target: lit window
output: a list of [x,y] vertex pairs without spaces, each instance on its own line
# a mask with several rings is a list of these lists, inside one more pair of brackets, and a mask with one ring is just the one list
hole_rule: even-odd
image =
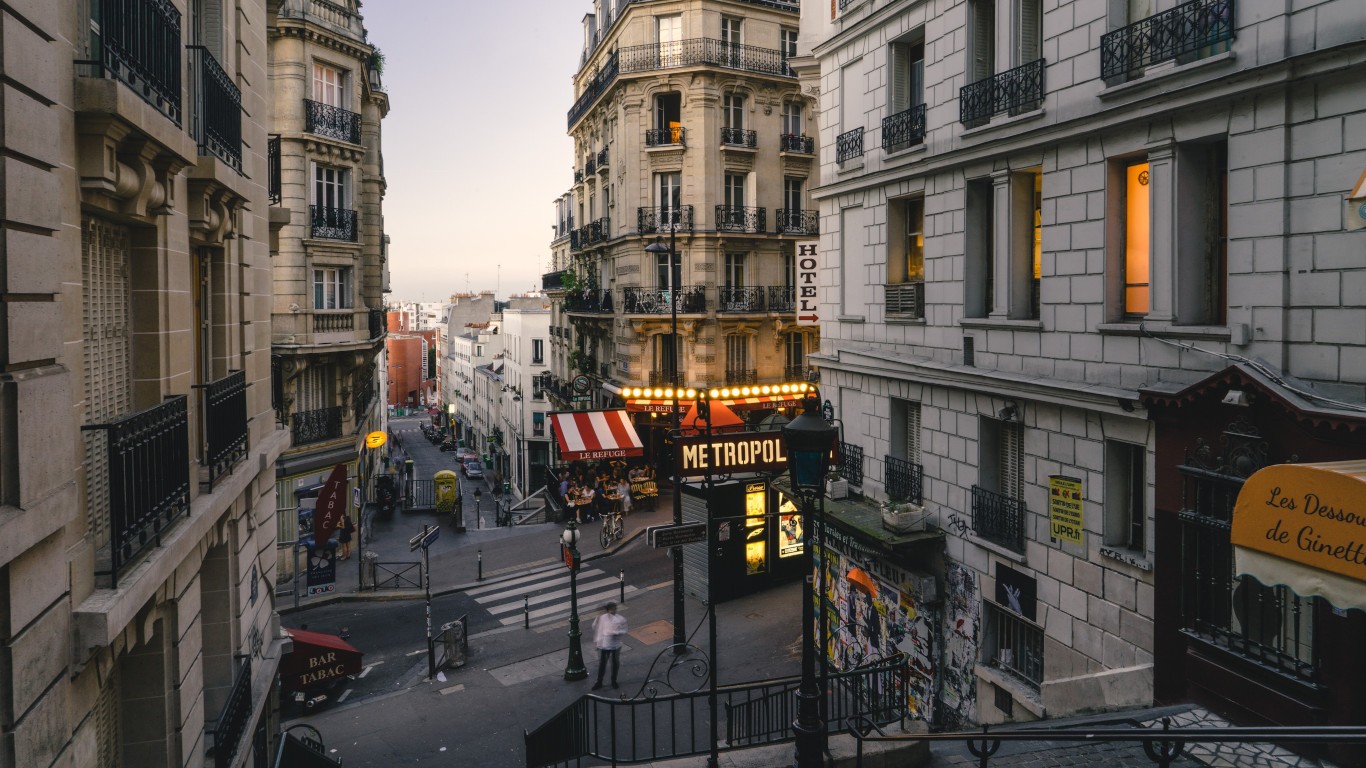
[[1125,170],[1125,193],[1124,226],[1125,231],[1123,313],[1128,316],[1142,316],[1150,312],[1150,212],[1149,163],[1143,162],[1127,166]]

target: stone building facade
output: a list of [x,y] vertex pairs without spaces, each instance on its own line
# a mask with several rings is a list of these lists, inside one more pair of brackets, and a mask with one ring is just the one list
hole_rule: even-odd
[[[803,5],[799,67],[820,94],[821,350],[817,358],[824,393],[843,422],[843,441],[863,450],[859,466],[845,468],[867,496],[923,502],[933,524],[946,531],[945,562],[968,573],[945,583],[982,598],[965,635],[945,626],[943,646],[971,645],[974,671],[952,692],[959,720],[990,723],[1193,698],[1241,708],[1248,722],[1300,722],[1318,701],[1330,722],[1360,722],[1361,695],[1343,690],[1322,660],[1332,643],[1361,636],[1362,622],[1276,588],[1257,592],[1260,609],[1284,618],[1257,624],[1228,595],[1253,593],[1232,573],[1203,574],[1218,605],[1195,607],[1201,588],[1180,566],[1194,556],[1183,531],[1198,504],[1182,494],[1182,483],[1203,482],[1187,458],[1230,437],[1204,420],[1257,424],[1274,407],[1341,425],[1336,444],[1298,453],[1321,459],[1362,457],[1359,422],[1366,385],[1366,239],[1344,203],[1366,166],[1366,97],[1348,63],[1366,52],[1366,19],[1350,0],[1288,5],[1258,0],[1196,0],[1187,3],[1090,0],[845,0]],[[1269,451],[1289,461],[1304,440],[1287,438]],[[1293,683],[1269,671],[1268,658],[1293,671]],[[1032,592],[1028,616],[1009,597]],[[1314,639],[1299,617],[1320,616]],[[1211,399],[1196,421],[1188,404]],[[1051,502],[1075,496],[1071,512]]]
[[4,190],[0,205],[6,319],[0,365],[0,640],[0,767],[263,765],[278,733],[275,670],[286,643],[273,610],[275,462],[289,441],[271,416],[269,359],[271,272],[268,210],[266,0],[109,0],[102,2],[8,2],[0,19],[4,56],[3,120]]

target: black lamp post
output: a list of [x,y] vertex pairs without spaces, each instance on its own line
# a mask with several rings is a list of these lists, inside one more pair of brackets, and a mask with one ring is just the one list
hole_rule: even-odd
[[[679,298],[679,268],[676,251],[677,207],[670,206],[666,211],[669,222],[670,242],[668,246],[664,246],[660,237],[645,248],[646,252],[657,256],[666,252],[669,256],[669,300],[671,312],[671,365],[670,370],[673,393],[672,434],[676,439],[680,431],[681,416],[678,399],[680,395],[678,322],[677,317]],[[685,624],[683,555],[681,547],[673,547],[674,617],[674,644],[678,652],[682,653],[687,640]],[[677,461],[673,461],[673,525],[682,525],[681,481],[677,474]]]
[[812,542],[813,514],[818,508],[816,502],[823,498],[823,486],[831,450],[838,431],[821,417],[817,398],[807,398],[804,403],[804,412],[783,427],[783,437],[788,459],[792,488],[800,503],[803,523],[803,534],[808,576],[803,582],[801,683],[799,688],[797,718],[793,725],[796,737],[795,768],[818,768],[822,765],[826,742],[826,726],[822,719],[820,705],[823,693],[817,681],[815,636],[816,628],[814,584],[815,560]]
[[576,545],[580,535],[575,521],[571,516],[561,536],[571,576],[571,613],[569,627],[569,653],[564,676],[564,680],[573,681],[586,679],[588,672],[585,665],[582,652],[580,625],[577,600],[577,586],[576,579],[579,566],[579,554]]

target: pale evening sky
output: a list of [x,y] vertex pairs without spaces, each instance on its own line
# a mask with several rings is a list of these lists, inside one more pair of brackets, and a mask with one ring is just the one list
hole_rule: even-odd
[[572,79],[582,50],[582,17],[592,9],[590,0],[499,0],[489,3],[466,0],[367,0],[361,8],[370,39],[385,55],[383,80],[392,108],[381,129],[387,191],[384,202],[385,231],[390,235],[391,301],[444,301],[452,292],[498,288],[499,299],[538,286],[549,262],[553,201],[572,186],[573,147],[566,133],[566,114],[573,101]]

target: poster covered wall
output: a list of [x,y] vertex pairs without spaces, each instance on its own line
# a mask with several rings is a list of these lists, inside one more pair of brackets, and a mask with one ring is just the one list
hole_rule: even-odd
[[943,643],[940,702],[941,706],[939,726],[949,730],[960,730],[974,726],[976,722],[976,697],[977,683],[975,666],[978,649],[978,619],[981,610],[979,588],[976,574],[964,565],[950,561],[946,567],[945,580]]

